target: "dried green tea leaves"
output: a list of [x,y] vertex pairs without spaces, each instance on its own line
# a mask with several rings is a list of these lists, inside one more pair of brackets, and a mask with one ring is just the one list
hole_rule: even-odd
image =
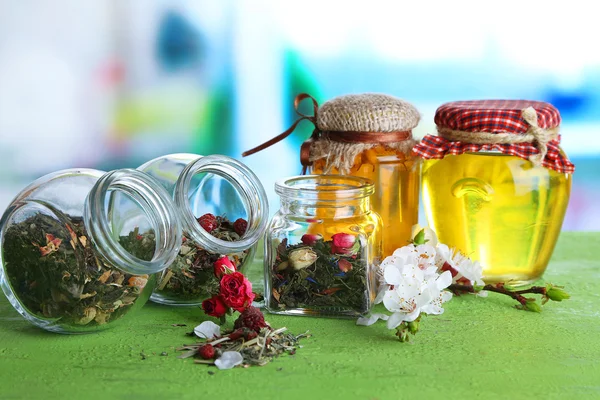
[[[219,291],[219,280],[214,271],[214,264],[222,256],[207,251],[188,237],[184,235],[179,254],[169,268],[164,271],[160,277],[155,293],[167,299],[189,301],[197,300],[199,301],[212,296],[215,292]],[[243,235],[247,225],[244,220],[238,219],[232,224],[227,218],[210,214],[206,214],[198,218],[198,223],[213,236],[224,241],[238,241]],[[249,251],[238,253],[227,255],[237,270],[243,263]]]
[[[40,318],[57,320],[57,324],[63,326],[88,327],[105,324],[122,316],[136,301],[145,287],[152,283],[149,276],[136,276],[125,273],[114,266],[107,265],[99,259],[89,239],[81,218],[70,217],[67,225],[49,216],[42,214],[37,214],[9,227],[5,233],[3,244],[3,257],[7,279],[19,301],[33,314]],[[150,260],[154,254],[155,244],[153,232],[140,234],[137,229],[120,238],[120,244],[133,255],[143,260]]]
[[276,258],[271,275],[271,308],[283,310],[301,308],[312,308],[319,309],[329,307],[341,307],[361,313],[368,311],[368,300],[367,263],[365,248],[361,246],[359,238],[354,235],[342,233],[338,233],[329,241],[325,241],[318,235],[305,234],[302,238],[302,243],[288,246],[286,238],[278,245]]

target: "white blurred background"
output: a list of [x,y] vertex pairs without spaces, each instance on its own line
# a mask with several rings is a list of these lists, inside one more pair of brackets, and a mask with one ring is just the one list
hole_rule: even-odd
[[[574,1],[557,5],[547,1],[507,1],[491,3],[459,0],[418,2],[386,1],[355,2],[351,1],[203,0],[154,1],[146,0],[47,0],[0,0],[0,211],[30,181],[48,172],[69,167],[92,167],[107,170],[123,167],[135,167],[154,157],[173,152],[218,153],[238,157],[244,151],[284,131],[296,118],[291,104],[296,93],[309,92],[321,102],[345,93],[384,92],[412,101],[423,115],[417,137],[434,131],[433,116],[436,108],[445,101],[484,98],[522,98],[549,101],[561,110],[563,147],[577,166],[570,206],[563,229],[573,230],[600,230],[600,209],[594,205],[600,192],[600,53],[597,49],[600,27],[589,3]],[[275,179],[299,173],[298,148],[312,130],[308,123],[287,140],[243,161],[257,172],[276,204],[272,188]]]

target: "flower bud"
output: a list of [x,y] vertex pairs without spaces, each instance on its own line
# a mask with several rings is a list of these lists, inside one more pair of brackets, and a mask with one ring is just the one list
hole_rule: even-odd
[[542,309],[540,305],[533,299],[529,300],[528,298],[528,300],[523,306],[524,309],[529,311],[536,312],[542,312]]
[[236,270],[235,266],[230,259],[226,256],[221,256],[214,264],[214,273],[217,278],[221,278],[225,273],[235,272]]
[[549,285],[546,286],[546,296],[551,300],[556,301],[560,301],[571,298],[570,297],[570,296],[562,287],[549,284]]
[[424,244],[428,244],[434,247],[437,246],[438,242],[437,236],[433,230],[427,227],[421,227],[418,223],[412,227],[411,239],[415,245]]
[[302,243],[308,246],[312,246],[322,239],[322,236],[318,234],[304,234],[301,238]]
[[317,254],[312,250],[308,248],[300,248],[290,252],[288,257],[288,261],[292,268],[296,270],[303,269],[315,263],[318,258]]
[[337,233],[332,236],[331,250],[333,254],[352,255],[357,253],[359,249],[359,243],[355,235],[344,233]]

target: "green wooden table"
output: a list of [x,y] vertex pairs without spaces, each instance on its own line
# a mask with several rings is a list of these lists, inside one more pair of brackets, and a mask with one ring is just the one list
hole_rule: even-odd
[[[266,319],[275,327],[287,326],[294,334],[310,330],[314,336],[305,340],[295,356],[282,356],[267,366],[223,371],[177,358],[174,348],[191,340],[184,335],[205,318],[197,308],[171,308],[150,304],[111,330],[92,335],[68,336],[47,333],[30,325],[17,314],[3,296],[0,302],[0,399],[180,398],[207,399],[355,399],[490,398],[600,399],[600,233],[563,233],[545,277],[546,281],[566,285],[573,298],[563,303],[548,303],[541,314],[515,310],[510,299],[492,293],[487,299],[467,295],[454,299],[446,305],[444,315],[426,317],[421,325],[421,330],[411,343],[399,343],[384,324],[367,327],[354,326],[356,321],[274,316],[269,314]],[[256,264],[252,276],[258,276],[261,266]],[[187,327],[175,327],[171,324],[187,324]]]

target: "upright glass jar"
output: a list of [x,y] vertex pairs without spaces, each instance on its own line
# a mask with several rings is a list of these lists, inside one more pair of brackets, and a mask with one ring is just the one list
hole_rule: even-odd
[[265,291],[266,307],[270,313],[297,315],[344,317],[355,317],[369,311],[375,296],[376,277],[375,269],[381,259],[381,219],[370,207],[370,198],[374,190],[372,182],[364,178],[335,175],[314,175],[294,177],[277,182],[274,188],[281,199],[281,209],[276,213],[270,224],[265,242]]
[[540,278],[544,273],[558,238],[568,203],[574,166],[560,149],[558,131],[560,115],[557,109],[547,103],[532,101],[491,100],[487,101],[468,101],[447,103],[438,108],[435,119],[439,136],[427,136],[414,150],[425,159],[423,169],[423,198],[428,220],[442,242],[481,262],[486,282],[509,282],[515,285],[528,284]]
[[202,156],[191,154],[171,154],[151,160],[138,168],[158,180],[172,196],[182,225],[182,244],[179,253],[172,264],[160,274],[151,300],[158,303],[183,306],[201,305],[202,301],[214,295],[219,287],[220,269],[227,268],[243,272],[252,262],[257,244],[264,234],[268,220],[268,201],[263,187],[256,175],[246,166],[230,157],[218,155]]
[[392,96],[380,94],[360,94],[339,96],[324,103],[320,106],[317,116],[317,125],[321,133],[310,145],[309,161],[313,164],[308,171],[315,174],[339,174],[363,177],[373,181],[375,190],[371,200],[373,210],[379,214],[383,223],[383,254],[388,257],[397,249],[407,244],[411,237],[411,229],[418,221],[418,211],[420,172],[420,159],[411,154],[411,150],[415,143],[412,137],[412,131],[417,125],[420,119],[419,112],[412,104]]
[[10,204],[0,220],[0,285],[13,307],[30,322],[46,330],[63,333],[81,333],[95,331],[112,325],[144,304],[152,293],[155,281],[154,274],[163,270],[173,261],[181,243],[180,225],[169,195],[158,183],[148,176],[136,170],[119,170],[108,173],[90,169],[71,169],[52,173],[36,180],[22,191]]
[[315,99],[304,93],[298,95],[295,100],[296,111],[303,99],[312,99],[314,116],[297,113],[302,117],[294,123],[291,128],[266,143],[244,153],[245,157],[263,149],[290,135],[299,122],[304,119],[311,121],[315,127],[313,135],[301,146],[300,158],[305,171],[315,174],[331,174],[350,175],[370,179],[374,182],[375,191],[371,199],[373,210],[379,214],[383,223],[383,254],[388,257],[398,248],[406,245],[411,240],[411,229],[418,221],[418,212],[420,159],[411,154],[411,150],[416,142],[412,137],[412,130],[417,126],[420,119],[419,111],[411,104],[393,96],[372,93],[340,96],[327,101],[319,107]]

